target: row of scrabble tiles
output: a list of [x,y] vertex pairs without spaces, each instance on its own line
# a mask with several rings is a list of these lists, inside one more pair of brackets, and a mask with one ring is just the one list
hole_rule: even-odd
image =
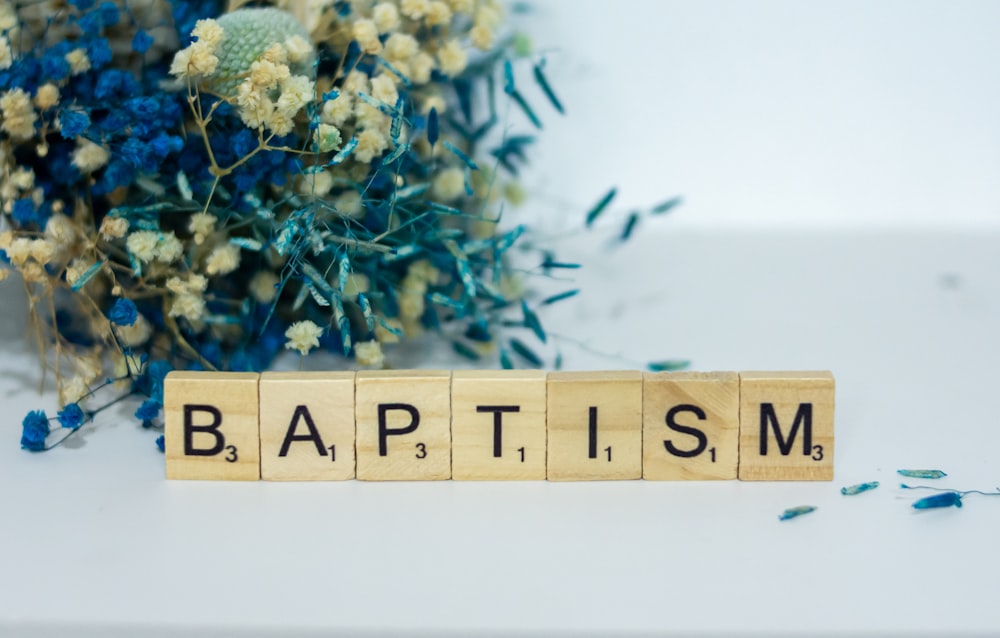
[[395,371],[264,373],[171,372],[165,379],[165,448],[168,479],[265,480],[554,480],[563,481],[634,479],[667,480],[833,480],[834,377],[828,372],[640,372],[446,371]]

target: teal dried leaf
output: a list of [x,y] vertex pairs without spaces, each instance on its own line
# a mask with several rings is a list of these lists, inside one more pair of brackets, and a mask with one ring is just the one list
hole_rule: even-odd
[[324,297],[319,292],[312,284],[307,284],[306,288],[307,288],[310,294],[316,303],[321,307],[328,307],[331,305],[329,300]]
[[916,500],[911,506],[915,509],[929,509],[950,507],[952,506],[960,508],[962,505],[961,495],[956,492],[947,492],[926,497]]
[[300,289],[295,298],[292,305],[293,310],[299,311],[310,294],[309,285],[303,285]]
[[433,304],[454,309],[463,313],[465,309],[465,304],[443,294],[438,292],[435,292],[428,295],[428,298]]
[[576,296],[580,291],[578,288],[548,297],[541,301],[539,305],[548,305]]
[[343,163],[354,151],[357,147],[359,142],[357,137],[352,137],[336,155],[328,162],[327,166],[334,166]]
[[690,360],[664,360],[662,361],[647,363],[647,370],[654,372],[665,372],[682,370],[687,369],[690,365]]
[[377,109],[386,116],[393,117],[396,112],[395,108],[382,100],[375,98],[363,92],[358,92],[357,95],[363,102]]
[[516,338],[509,339],[509,344],[512,350],[534,367],[543,367],[543,362],[541,358],[525,344]]
[[500,350],[499,358],[502,369],[509,370],[515,368],[505,348]]
[[938,470],[924,470],[900,469],[896,471],[900,475],[912,478],[929,479],[939,479],[948,476],[945,472]]
[[176,182],[178,190],[182,198],[186,201],[193,201],[193,192],[190,186],[189,181],[186,175],[183,171],[178,171],[176,178]]
[[606,209],[617,194],[617,188],[613,188],[587,213],[586,220],[586,226],[591,227],[594,222]]
[[579,264],[554,261],[551,256],[547,256],[541,265],[543,269],[578,269],[582,266]]
[[520,225],[497,239],[496,244],[496,250],[501,253],[502,253],[511,247],[527,229],[527,225]]
[[361,309],[366,322],[366,326],[369,333],[373,332],[375,324],[375,320],[373,310],[370,302],[365,294],[359,292],[358,297],[358,303]]
[[522,299],[521,303],[523,315],[524,326],[533,331],[536,336],[542,343],[546,343],[547,337],[545,332],[537,316],[528,306],[526,302]]
[[458,209],[434,202],[428,202],[427,206],[431,211],[442,214],[458,216],[466,216],[467,214],[463,211]]
[[812,512],[818,509],[814,506],[799,506],[787,509],[779,516],[779,520],[783,521],[792,519]]
[[442,145],[449,151],[457,157],[471,170],[479,170],[477,163],[467,154],[447,140],[443,140]]
[[867,482],[841,488],[842,495],[857,495],[878,488],[880,484],[877,480],[872,482]]
[[404,332],[400,329],[386,322],[385,319],[380,316],[376,318],[380,326],[392,334],[398,337],[405,337]]
[[504,92],[512,96],[516,91],[512,64],[509,59],[505,59],[503,64],[504,78]]
[[519,92],[515,91],[510,96],[511,98],[518,106],[536,128],[541,129],[543,128],[541,121],[525,99]]
[[534,78],[553,106],[560,114],[566,114],[563,105],[555,94],[543,72],[543,62],[534,65]]
[[479,353],[469,346],[459,341],[453,341],[452,346],[454,351],[461,356],[472,361],[479,361],[481,357]]
[[634,212],[631,213],[624,226],[621,234],[620,239],[623,242],[628,240],[631,236],[640,219],[640,213]]
[[650,211],[650,213],[655,215],[664,214],[670,211],[681,204],[683,202],[683,198],[678,196],[654,206]]
[[71,290],[75,292],[80,290],[102,269],[106,262],[100,261],[102,262],[97,262],[90,266],[71,286]]
[[229,239],[229,243],[251,252],[260,252],[263,248],[263,243],[257,240],[250,238],[234,237]]
[[427,139],[429,144],[433,147],[437,142],[439,138],[439,116],[436,107],[432,107],[429,112],[427,124]]
[[[376,57],[376,63],[382,66],[388,70],[394,75],[400,79],[404,87],[408,89],[412,89],[412,81],[396,67],[382,57]],[[324,95],[324,100],[327,99]],[[328,98],[333,99],[335,98]]]
[[426,184],[420,184],[409,186],[399,189],[395,193],[395,197],[397,201],[405,201],[421,195],[425,193],[430,188],[430,184],[424,183]]
[[403,102],[402,97],[400,97],[397,102],[396,107],[396,112],[392,119],[390,129],[390,136],[394,144],[398,144],[401,132],[403,120],[402,110]]

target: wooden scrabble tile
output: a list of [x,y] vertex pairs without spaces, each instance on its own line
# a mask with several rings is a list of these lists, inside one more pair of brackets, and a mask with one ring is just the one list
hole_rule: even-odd
[[510,370],[453,371],[451,396],[452,432],[452,478],[456,480],[544,480],[546,476],[546,374],[542,371]]
[[164,380],[164,406],[166,473],[168,479],[246,480],[259,480],[260,474],[258,415],[258,373],[170,372]]
[[643,478],[651,480],[731,480],[737,478],[739,446],[740,387],[738,374],[734,372],[664,372],[645,374],[643,390]]
[[831,372],[740,372],[740,445],[739,476],[740,480],[789,480],[816,481],[833,479],[835,383]]
[[618,371],[614,372],[554,372],[547,376],[547,478],[554,481],[631,479],[640,479],[642,471],[642,373],[637,371]]
[[446,480],[451,478],[450,393],[451,375],[450,371],[401,370],[397,371],[363,371],[356,374],[357,479],[382,481],[391,480]]
[[355,477],[355,418],[354,411],[355,385],[353,372],[266,372],[259,378],[261,477],[266,480],[347,480]]

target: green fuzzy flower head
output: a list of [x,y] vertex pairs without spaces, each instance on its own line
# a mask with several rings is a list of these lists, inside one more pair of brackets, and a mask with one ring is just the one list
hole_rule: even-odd
[[[275,8],[245,8],[220,16],[217,20],[225,35],[218,54],[219,64],[213,75],[217,87],[228,93],[233,92],[241,80],[250,70],[251,65],[273,44],[285,44],[296,36],[307,42],[311,43],[309,34],[305,27],[291,14]],[[293,74],[311,76],[311,69],[314,57],[311,51],[306,59],[296,61],[289,58],[289,68]]]

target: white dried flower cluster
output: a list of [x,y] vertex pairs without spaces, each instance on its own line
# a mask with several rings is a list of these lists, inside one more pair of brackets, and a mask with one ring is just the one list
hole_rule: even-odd
[[14,88],[4,93],[0,98],[0,116],[2,120],[0,124],[0,129],[16,140],[26,140],[35,135],[35,124],[37,117],[32,105],[30,96],[20,88]]
[[217,70],[219,63],[218,53],[225,38],[225,32],[215,19],[204,19],[198,21],[191,34],[195,39],[190,45],[176,54],[171,64],[170,73],[175,76],[193,78],[200,76],[210,76]]
[[309,320],[294,322],[285,332],[285,336],[287,340],[285,344],[286,349],[296,350],[303,356],[307,354],[313,349],[319,346],[319,338],[322,334],[322,329],[316,324]]
[[204,276],[190,273],[185,279],[178,276],[171,277],[166,283],[167,290],[175,294],[168,313],[172,317],[181,317],[192,322],[198,321],[204,317],[205,305],[204,293],[207,288],[208,282]]

